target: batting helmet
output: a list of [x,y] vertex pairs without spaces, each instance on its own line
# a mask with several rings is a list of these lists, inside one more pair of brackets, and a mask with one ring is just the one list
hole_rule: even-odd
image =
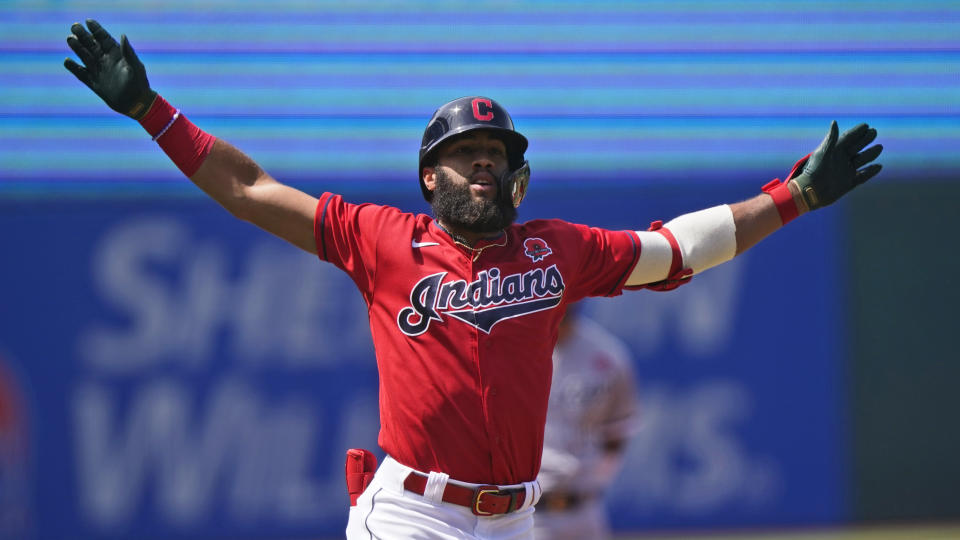
[[529,166],[523,156],[528,144],[527,139],[515,130],[511,117],[501,105],[489,98],[473,96],[458,98],[443,105],[435,111],[426,128],[421,143],[418,175],[424,198],[429,202],[432,198],[432,192],[427,189],[423,181],[423,168],[434,163],[436,150],[441,143],[457,135],[480,129],[491,130],[506,146],[509,170],[499,179],[500,196],[508,198],[516,208],[525,194],[529,178]]

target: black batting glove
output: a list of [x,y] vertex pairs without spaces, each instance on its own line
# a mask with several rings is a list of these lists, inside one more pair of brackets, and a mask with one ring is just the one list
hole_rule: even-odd
[[86,19],[88,31],[79,23],[74,23],[71,27],[71,35],[67,37],[67,43],[85,65],[80,65],[70,58],[65,59],[64,66],[101,98],[112,109],[127,116],[139,120],[146,114],[157,95],[150,87],[144,66],[135,53],[126,36],[122,34],[120,44],[93,19]]
[[864,150],[877,136],[877,131],[864,123],[851,128],[838,136],[837,122],[833,121],[825,138],[819,146],[809,157],[799,174],[787,180],[795,182],[809,209],[813,210],[831,204],[851,190],[876,175],[883,167],[879,164],[866,165],[875,160],[883,150],[880,144]]

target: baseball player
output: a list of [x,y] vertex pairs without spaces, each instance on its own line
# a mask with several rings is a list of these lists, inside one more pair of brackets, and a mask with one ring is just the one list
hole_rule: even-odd
[[877,134],[865,124],[839,135],[835,122],[820,147],[796,167],[786,182],[772,181],[750,200],[683,215],[651,231],[609,231],[552,219],[515,224],[516,209],[525,194],[530,170],[523,156],[528,144],[502,106],[487,97],[462,97],[440,107],[427,124],[420,151],[417,182],[434,215],[415,215],[387,206],[349,203],[337,194],[324,193],[318,198],[278,182],[238,148],[202,130],[151,88],[144,68],[125,35],[118,42],[94,20],[73,24],[67,42],[83,64],[67,58],[64,66],[115,110],[137,120],[183,174],[235,216],[250,222],[345,271],[366,300],[380,377],[380,444],[387,456],[350,511],[347,538],[529,539],[533,534],[533,508],[541,493],[537,483],[557,330],[567,306],[585,297],[618,295],[626,287],[672,288],[700,272],[734,257],[800,214],[830,203],[880,171],[880,165],[865,166],[880,154],[880,145],[864,150]]
[[590,319],[579,315],[575,307],[569,310],[560,325],[557,344],[553,353],[553,376],[548,408],[541,467],[538,480],[544,493],[536,506],[535,525],[535,538],[551,540],[604,540],[610,535],[602,497],[619,470],[626,444],[637,428],[638,398],[630,356],[625,343]]

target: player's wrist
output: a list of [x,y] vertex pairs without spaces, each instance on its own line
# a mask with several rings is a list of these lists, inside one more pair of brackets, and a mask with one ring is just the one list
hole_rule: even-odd
[[812,209],[804,195],[802,187],[797,179],[801,177],[810,157],[809,154],[796,162],[786,177],[786,180],[782,182],[778,179],[774,179],[762,187],[762,191],[771,196],[779,214],[783,225]]
[[793,193],[790,188],[791,181],[782,182],[778,179],[774,179],[762,187],[762,191],[771,197],[781,219],[781,223],[785,225],[800,215],[801,213],[799,206],[796,202]]
[[796,179],[789,179],[786,183],[797,209],[798,215],[803,215],[811,210],[810,206],[803,194],[801,187]]
[[147,111],[139,121],[141,125],[187,178],[194,174],[211,151],[216,138],[212,135],[200,129],[161,96],[158,93]]
[[138,122],[142,120],[154,105],[159,94],[148,86],[141,94],[130,106],[125,114]]
[[138,120],[140,124],[155,141],[164,129],[170,122],[176,114],[177,110],[159,94],[156,94],[147,110]]

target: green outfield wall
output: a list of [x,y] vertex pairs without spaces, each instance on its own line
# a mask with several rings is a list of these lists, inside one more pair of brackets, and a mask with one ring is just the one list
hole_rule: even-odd
[[960,516],[960,424],[956,418],[960,407],[957,385],[960,380],[960,354],[958,350],[960,290],[957,283],[960,266],[957,237],[960,184],[953,182],[877,182],[850,198],[849,286],[851,317],[850,399],[853,441],[852,462],[855,516],[860,520],[950,519]]

